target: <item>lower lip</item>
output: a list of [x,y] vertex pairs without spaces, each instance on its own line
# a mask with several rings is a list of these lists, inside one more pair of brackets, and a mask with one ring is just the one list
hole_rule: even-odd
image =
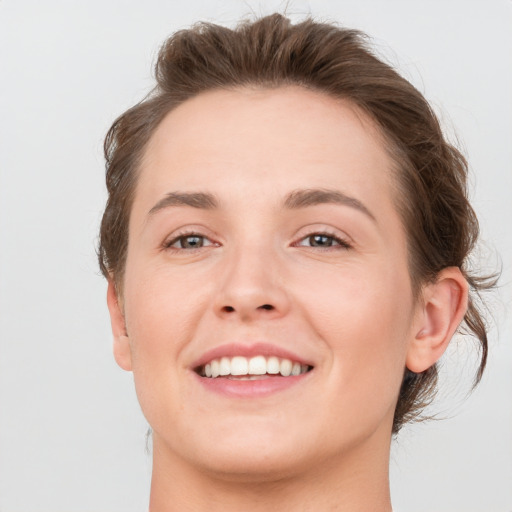
[[254,398],[267,396],[290,388],[304,381],[312,371],[295,376],[284,377],[280,376],[269,376],[256,380],[243,380],[224,378],[221,377],[215,378],[202,377],[195,373],[194,374],[201,384],[208,390],[225,396],[243,398]]

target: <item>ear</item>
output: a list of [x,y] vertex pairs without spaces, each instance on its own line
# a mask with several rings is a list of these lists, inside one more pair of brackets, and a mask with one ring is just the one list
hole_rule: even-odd
[[414,328],[416,334],[408,349],[406,363],[407,368],[416,373],[421,373],[429,368],[438,361],[446,349],[452,337],[463,319],[467,309],[468,299],[468,284],[460,269],[456,267],[449,267],[442,270],[439,274],[436,282],[425,286],[423,290],[423,302],[419,311],[416,324]]
[[118,365],[124,370],[131,371],[132,367],[131,348],[126,329],[124,316],[115,285],[113,279],[109,277],[108,281],[107,298],[107,303],[110,315],[113,338],[113,349],[114,357]]

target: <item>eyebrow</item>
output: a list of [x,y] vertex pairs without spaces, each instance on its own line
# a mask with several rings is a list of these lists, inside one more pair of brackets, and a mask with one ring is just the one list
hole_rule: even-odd
[[[362,202],[355,198],[347,195],[339,190],[318,188],[319,189],[301,189],[295,190],[288,194],[283,202],[284,208],[294,210],[324,204],[339,204],[351,207],[363,213],[374,221],[376,221],[375,217],[367,207]],[[165,208],[172,207],[187,206],[199,209],[213,210],[219,208],[219,201],[213,194],[204,192],[171,192],[155,204],[149,212],[150,216]]]
[[338,204],[351,207],[363,213],[374,221],[376,221],[375,217],[367,207],[362,202],[355,198],[347,195],[337,190],[319,188],[321,189],[301,189],[293,191],[287,196],[284,202],[284,206],[289,209],[298,209],[327,203]]
[[171,192],[153,206],[149,212],[150,216],[161,210],[169,207],[178,206],[187,206],[200,209],[206,209],[210,210],[218,208],[219,204],[217,199],[213,194],[201,192]]

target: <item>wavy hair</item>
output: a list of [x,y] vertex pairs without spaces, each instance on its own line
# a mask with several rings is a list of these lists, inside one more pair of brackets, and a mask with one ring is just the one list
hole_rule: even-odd
[[[167,113],[181,103],[205,91],[253,86],[272,88],[288,85],[297,85],[352,102],[368,115],[380,129],[388,151],[394,161],[397,187],[396,204],[407,232],[410,276],[416,295],[423,284],[434,281],[441,269],[452,266],[459,267],[470,285],[469,305],[460,329],[479,340],[480,360],[474,384],[480,380],[486,364],[488,345],[485,323],[477,306],[479,293],[495,284],[494,278],[474,275],[469,270],[468,257],[478,238],[478,222],[467,195],[467,163],[463,155],[445,139],[436,115],[421,93],[372,51],[366,35],[358,31],[308,19],[296,24],[278,13],[248,22],[243,22],[233,29],[209,23],[202,23],[174,34],[162,45],[155,68],[156,86],[146,98],[120,116],[111,127],[105,139],[106,179],[108,198],[101,224],[98,254],[101,271],[107,277],[111,277],[121,291],[128,243],[128,226],[141,158],[152,134]],[[394,417],[393,432],[397,433],[405,422],[421,419],[421,412],[434,396],[437,382],[437,365],[419,374],[405,369]]]

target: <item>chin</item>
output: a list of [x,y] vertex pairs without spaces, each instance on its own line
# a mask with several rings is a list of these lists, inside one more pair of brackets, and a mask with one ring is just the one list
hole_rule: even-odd
[[277,421],[270,421],[266,418],[261,421],[255,421],[250,425],[233,421],[220,425],[210,425],[210,429],[190,431],[185,442],[176,442],[176,436],[169,432],[167,447],[194,467],[201,467],[203,471],[227,481],[264,482],[289,477],[301,472],[311,463],[311,456],[317,453],[318,448],[308,446],[307,440],[313,440],[319,436],[310,436],[303,427],[299,430],[290,426],[276,425]]
[[303,457],[297,458],[297,449],[291,450],[284,450],[280,447],[276,449],[276,446],[266,446],[263,451],[257,447],[246,447],[245,451],[237,447],[230,446],[223,450],[217,449],[206,454],[201,461],[203,469],[223,480],[253,483],[275,481],[293,477],[305,470],[308,465],[305,461],[304,452],[300,453]]

